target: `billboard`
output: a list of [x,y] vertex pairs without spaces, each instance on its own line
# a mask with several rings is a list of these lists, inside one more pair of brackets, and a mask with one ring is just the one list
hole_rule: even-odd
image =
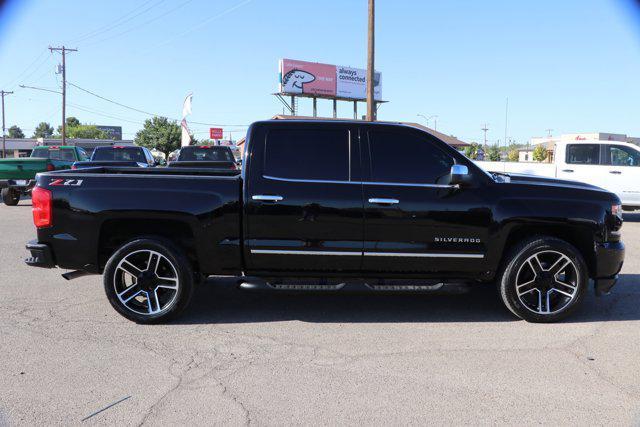
[[[362,69],[338,66],[336,68],[336,80],[337,84],[336,89],[337,96],[341,98],[362,99],[366,99],[366,70]],[[381,94],[381,73],[375,71],[374,76],[374,99],[378,101],[382,99]]]
[[96,128],[103,131],[107,133],[109,139],[118,140],[122,140],[122,127],[120,126],[98,125],[96,125]]
[[[313,95],[360,100],[366,99],[366,70],[355,68],[287,59],[281,59],[279,63],[279,92],[283,94],[298,94]],[[374,79],[374,98],[382,101],[381,73],[376,72]]]
[[221,128],[210,128],[210,139],[222,139],[223,137],[223,129]]

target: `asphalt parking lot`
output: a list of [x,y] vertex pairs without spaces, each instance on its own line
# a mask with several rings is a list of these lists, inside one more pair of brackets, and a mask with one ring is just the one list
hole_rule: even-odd
[[627,214],[623,232],[628,252],[620,281],[611,296],[596,299],[592,291],[581,311],[566,323],[549,325],[529,324],[513,319],[490,288],[427,295],[299,294],[260,294],[236,290],[228,280],[210,280],[198,289],[187,314],[172,325],[140,326],[121,318],[108,304],[98,275],[67,282],[60,277],[60,271],[29,268],[23,264],[24,243],[34,236],[29,199],[14,207],[0,206],[0,424],[202,424],[315,425],[356,424],[639,424],[640,415],[640,214]]

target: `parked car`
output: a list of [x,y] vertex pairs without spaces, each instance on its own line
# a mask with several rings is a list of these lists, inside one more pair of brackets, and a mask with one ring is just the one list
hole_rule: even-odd
[[567,317],[582,304],[591,278],[598,294],[607,293],[615,283],[624,259],[620,199],[613,193],[588,184],[544,178],[488,174],[456,150],[430,134],[408,125],[381,122],[276,120],[254,123],[249,129],[243,174],[231,170],[110,168],[39,173],[32,203],[38,239],[29,243],[27,265],[50,268],[55,266],[76,271],[63,275],[68,279],[87,274],[103,274],[104,287],[111,305],[126,318],[142,323],[163,322],[181,313],[188,304],[196,281],[208,275],[235,275],[243,289],[335,291],[360,286],[372,291],[429,291],[450,283],[477,285],[497,283],[503,303],[514,315],[532,322],[553,322]]
[[239,166],[230,147],[226,146],[219,146],[199,145],[197,146],[186,146],[181,148],[175,161],[169,163],[168,167],[185,167],[235,169],[239,169]]
[[35,177],[38,172],[50,171],[70,168],[73,163],[77,161],[86,160],[88,157],[84,149],[72,146],[38,146],[33,149],[30,158],[10,158],[0,159],[0,186],[2,199],[5,205],[12,206],[17,205],[22,195],[28,195],[35,184]]
[[635,145],[623,142],[593,140],[591,141],[560,141],[556,143],[553,159],[553,163],[517,162],[475,162],[483,169],[494,172],[520,173],[564,179],[573,180],[599,186],[616,194],[621,200],[624,209],[635,210],[640,209],[640,148]]
[[159,164],[159,161],[155,159],[150,150],[145,147],[126,145],[116,145],[112,146],[107,146],[97,147],[94,151],[89,161],[80,161],[74,163],[72,169],[77,169],[91,167],[118,166],[124,167],[127,166],[147,168],[148,167],[153,167]]

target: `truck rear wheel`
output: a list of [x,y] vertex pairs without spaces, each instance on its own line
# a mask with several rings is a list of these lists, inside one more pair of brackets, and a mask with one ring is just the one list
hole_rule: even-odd
[[134,322],[148,324],[165,322],[179,315],[188,306],[194,287],[194,274],[187,258],[181,250],[177,248],[169,241],[159,238],[141,238],[126,243],[115,252],[106,264],[103,278],[105,291],[110,303],[121,315]]
[[15,206],[19,203],[20,197],[20,193],[16,190],[12,188],[2,188],[1,193],[2,199],[5,205],[10,206]]
[[575,311],[584,299],[588,284],[588,271],[582,255],[571,244],[553,237],[539,236],[524,241],[511,250],[499,280],[498,285],[503,302],[512,313],[528,322],[554,322],[565,318]]

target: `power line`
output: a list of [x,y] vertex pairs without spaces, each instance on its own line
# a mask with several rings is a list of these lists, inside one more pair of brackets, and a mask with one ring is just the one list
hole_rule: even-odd
[[85,46],[91,46],[97,44],[116,38],[145,26],[183,7],[194,0],[186,0],[186,1],[171,9],[153,18],[119,33],[110,36],[103,39],[92,42]]
[[[176,121],[180,121],[178,119],[172,118],[165,115],[150,112],[129,106],[105,97],[91,91],[83,88],[71,82],[66,82],[70,85],[80,90],[105,101],[136,112],[154,117],[161,117]],[[218,126],[241,127],[246,127],[249,125],[243,124],[222,124],[206,123],[193,121],[189,121],[189,123],[194,124],[198,124],[208,126]]]
[[[14,86],[19,80],[23,80],[28,78],[41,68],[49,59],[51,57],[45,57],[42,61],[38,63],[39,60],[42,59],[42,54],[48,52],[45,50],[38,56],[37,56],[35,60],[28,66],[15,78],[7,85],[7,87]],[[37,62],[38,64],[33,70],[29,71]],[[23,77],[28,71],[29,73],[24,79]]]
[[70,42],[75,43],[84,41],[91,38],[109,31],[122,25],[143,14],[153,8],[164,2],[165,0],[158,1],[147,8],[129,17],[127,16],[150,3],[155,0],[148,0],[143,3],[137,7],[126,13],[120,17],[94,30],[84,34],[75,39]]

